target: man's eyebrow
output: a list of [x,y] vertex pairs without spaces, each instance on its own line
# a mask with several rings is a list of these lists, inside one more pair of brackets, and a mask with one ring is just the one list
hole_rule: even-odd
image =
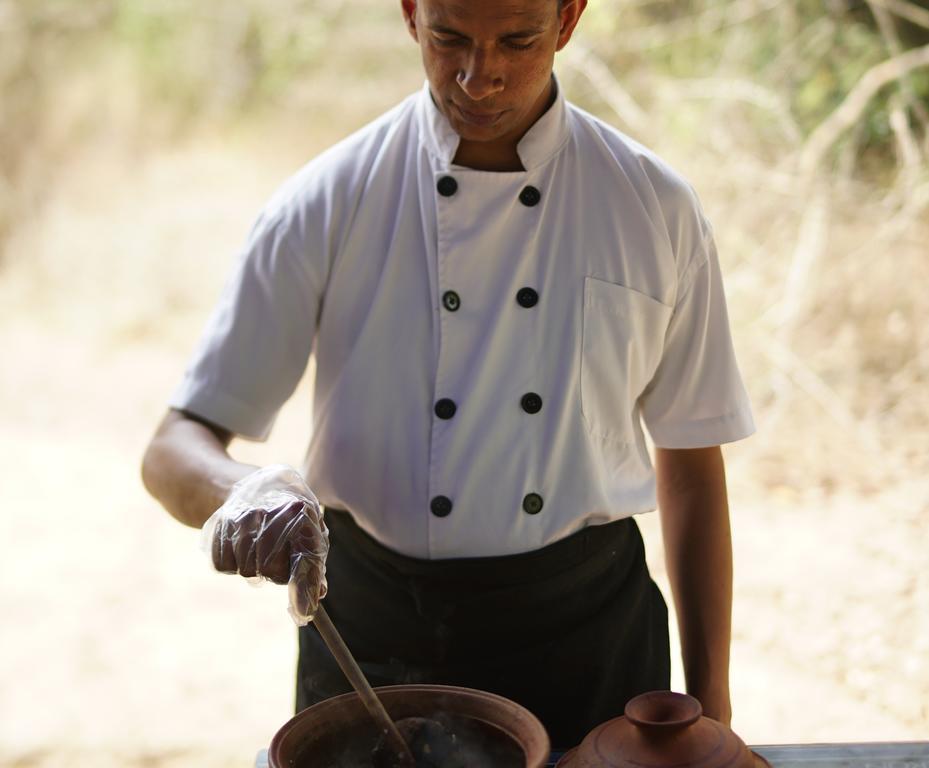
[[459,31],[443,25],[434,23],[430,23],[426,26],[432,31],[444,34],[453,35],[463,37],[464,35]]
[[536,36],[542,34],[545,30],[539,26],[516,31],[503,35],[502,37],[507,39],[514,38],[527,38]]
[[[525,38],[533,37],[542,34],[545,30],[540,27],[533,27],[506,33],[500,37],[504,39]],[[436,23],[426,24],[430,30],[434,32],[462,37],[467,37],[461,31]]]

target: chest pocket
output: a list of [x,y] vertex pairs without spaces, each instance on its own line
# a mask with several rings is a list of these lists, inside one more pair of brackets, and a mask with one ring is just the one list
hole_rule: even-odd
[[670,308],[644,294],[626,287],[586,276],[584,287],[583,329],[580,382],[582,412],[589,429],[603,438],[616,442],[635,443],[636,401],[650,381],[660,361],[667,327],[672,312]]

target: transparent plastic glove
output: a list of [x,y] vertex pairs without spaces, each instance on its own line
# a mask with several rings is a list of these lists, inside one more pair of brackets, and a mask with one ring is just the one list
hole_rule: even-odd
[[201,548],[211,555],[214,568],[222,573],[237,573],[257,582],[265,580],[288,585],[290,614],[297,625],[302,626],[310,622],[326,592],[325,563],[329,548],[328,533],[318,501],[297,470],[287,465],[272,465],[253,472],[234,485],[227,500],[204,524],[201,535]]

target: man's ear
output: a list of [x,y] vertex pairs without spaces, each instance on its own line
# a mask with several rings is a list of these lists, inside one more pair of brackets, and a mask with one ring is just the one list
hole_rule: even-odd
[[[558,41],[556,50],[560,50],[568,43],[581,16],[587,5],[588,0],[563,0],[560,15],[560,27]],[[405,3],[410,0],[401,0]]]
[[404,18],[408,31],[413,39],[418,43],[418,32],[416,24],[416,18],[417,0],[401,0],[401,5]]

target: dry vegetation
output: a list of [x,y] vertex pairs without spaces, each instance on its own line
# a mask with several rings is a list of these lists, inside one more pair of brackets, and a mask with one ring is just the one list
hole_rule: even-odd
[[[371,0],[247,0],[190,4],[165,0],[0,0],[0,520],[8,532],[0,596],[0,765],[244,765],[289,713],[293,638],[280,593],[248,590],[207,572],[191,535],[161,514],[138,487],[137,460],[252,217],[272,188],[302,161],[419,86],[422,76],[392,1]],[[693,181],[717,230],[739,358],[755,404],[759,435],[728,450],[737,574],[733,659],[735,727],[751,742],[911,739],[929,736],[929,301],[929,10],[908,0],[806,2],[802,0],[593,0],[580,39],[559,59],[559,75],[570,97],[666,156]],[[269,445],[235,447],[253,461],[300,461],[309,406],[305,391],[287,406]],[[644,520],[654,572],[665,585],[654,520]]]

